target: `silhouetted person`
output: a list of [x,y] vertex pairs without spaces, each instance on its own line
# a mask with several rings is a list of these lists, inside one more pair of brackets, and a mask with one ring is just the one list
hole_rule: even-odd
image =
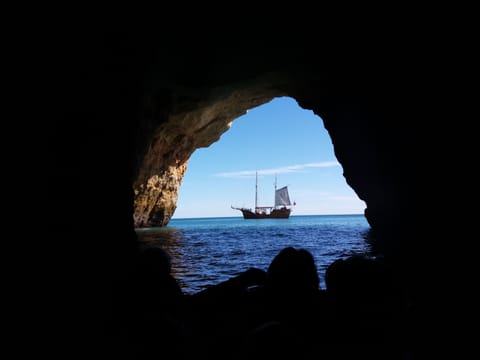
[[[255,348],[259,348],[259,353],[263,353],[268,348],[268,344],[259,343],[264,336],[270,344],[275,344],[286,351],[292,351],[295,347],[298,354],[306,354],[312,351],[318,343],[322,343],[324,320],[324,309],[325,293],[321,290],[319,277],[313,255],[307,249],[297,249],[293,247],[285,247],[277,254],[271,262],[267,270],[265,286],[258,288],[247,296],[251,301],[249,305],[251,309],[256,309],[255,313],[257,324],[248,334],[246,350],[255,352]],[[269,348],[272,354],[280,349]],[[277,340],[271,341],[273,336]],[[282,340],[288,342],[282,344]]]
[[335,326],[332,330],[338,343],[348,345],[370,345],[369,354],[370,358],[403,358],[405,349],[403,348],[402,333],[403,329],[402,318],[405,314],[405,303],[400,283],[389,265],[381,259],[375,259],[362,256],[352,256],[348,258],[336,260],[327,267],[325,279],[330,307],[335,317]]
[[156,358],[162,353],[173,351],[180,359],[188,331],[185,322],[185,297],[177,281],[171,274],[171,264],[169,255],[161,247],[150,247],[139,253],[134,280],[132,298],[134,307],[131,334],[138,346],[141,359]]
[[189,297],[189,318],[192,323],[192,342],[190,347],[192,356],[198,357],[204,355],[214,359],[230,359],[233,354],[233,349],[239,345],[240,339],[246,334],[248,326],[248,318],[242,303],[244,291],[251,286],[263,285],[265,281],[265,271],[257,268],[250,268],[245,271],[227,280],[194,294]]

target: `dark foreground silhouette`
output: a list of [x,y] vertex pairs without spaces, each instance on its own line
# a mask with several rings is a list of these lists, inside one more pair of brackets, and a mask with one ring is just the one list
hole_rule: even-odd
[[171,274],[170,259],[165,251],[158,247],[146,249],[139,254],[130,282],[124,304],[118,315],[126,330],[125,340],[129,343],[133,359],[160,359],[166,356],[181,359],[204,357],[212,359],[268,359],[283,358],[308,359],[312,358],[325,359],[365,358],[372,359],[409,359],[411,350],[408,336],[409,302],[401,283],[392,268],[384,260],[353,256],[349,258],[336,260],[328,267],[325,277],[326,289],[321,289],[317,269],[312,254],[306,250],[289,247],[282,249],[274,258],[266,271],[254,267],[226,281],[192,295],[183,294],[177,281]]

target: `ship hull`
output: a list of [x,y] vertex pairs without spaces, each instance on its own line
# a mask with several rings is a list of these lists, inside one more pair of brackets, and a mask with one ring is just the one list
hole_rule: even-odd
[[291,211],[291,209],[285,208],[279,208],[281,209],[276,209],[272,210],[269,214],[265,213],[254,212],[250,210],[246,209],[241,209],[244,219],[284,219],[289,218]]

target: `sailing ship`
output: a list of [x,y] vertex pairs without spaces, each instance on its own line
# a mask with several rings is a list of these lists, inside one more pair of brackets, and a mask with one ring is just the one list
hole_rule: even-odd
[[[291,205],[288,189],[287,186],[277,189],[277,180],[275,175],[275,200],[273,206],[258,206],[257,202],[258,196],[258,171],[256,174],[255,197],[255,206],[253,210],[248,208],[240,208],[231,206],[232,209],[239,210],[242,212],[244,219],[285,219],[290,217],[292,203]],[[296,205],[294,201],[293,205]]]

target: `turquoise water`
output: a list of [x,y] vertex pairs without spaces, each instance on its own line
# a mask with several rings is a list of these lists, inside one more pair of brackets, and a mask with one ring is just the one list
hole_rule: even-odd
[[292,216],[288,219],[276,219],[246,220],[240,217],[181,219],[172,219],[167,227],[136,229],[138,237],[143,246],[161,246],[172,256],[173,275],[178,279],[184,292],[190,294],[225,280],[251,267],[255,267],[266,270],[273,257],[284,247],[289,246],[308,249],[314,256],[321,281],[321,287],[325,289],[324,276],[326,268],[333,260],[355,254],[371,254],[371,248],[367,240],[370,228],[363,214],[361,215],[328,215]]

